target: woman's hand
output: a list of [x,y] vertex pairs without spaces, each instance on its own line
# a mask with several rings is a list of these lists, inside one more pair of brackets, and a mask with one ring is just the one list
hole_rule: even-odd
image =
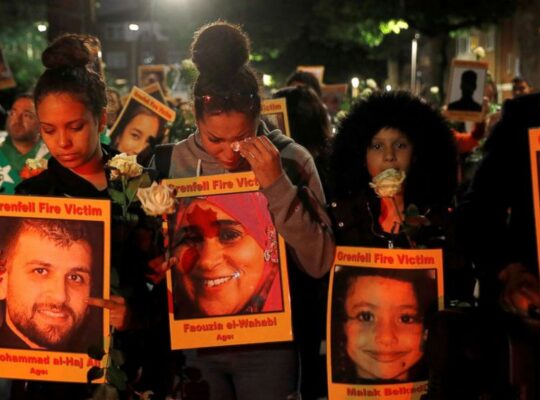
[[173,256],[166,260],[164,256],[160,256],[151,260],[148,264],[149,269],[149,273],[146,274],[146,278],[150,280],[154,284],[158,284],[166,277],[166,272],[174,266],[177,262],[177,258]]
[[125,298],[120,296],[115,295],[111,295],[110,299],[106,299],[96,298],[89,297],[87,302],[90,306],[94,306],[103,308],[107,308],[110,312],[110,325],[116,329],[120,331],[126,330],[128,328],[131,321],[131,314],[126,304]]
[[501,297],[501,306],[507,311],[515,313],[525,317],[530,316],[539,317],[540,303],[540,287],[537,278],[527,271],[525,267],[518,263],[509,264],[504,270],[502,270],[499,276],[504,285]]
[[276,181],[283,173],[279,151],[277,149],[266,136],[256,136],[258,137],[249,138],[243,141],[236,142],[240,153],[249,163],[261,187],[266,188]]

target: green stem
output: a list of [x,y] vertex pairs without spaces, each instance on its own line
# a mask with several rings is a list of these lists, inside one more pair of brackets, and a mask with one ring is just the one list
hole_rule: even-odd
[[122,175],[121,178],[122,188],[122,192],[124,200],[123,199],[122,206],[122,213],[124,218],[128,217],[127,216],[127,212],[129,205],[126,201],[127,198],[126,193],[126,179],[124,175]]
[[[395,197],[393,195],[392,200],[393,204],[396,211],[398,215],[400,221],[400,225],[404,224],[405,222],[404,218],[397,204]],[[414,249],[416,248],[416,245],[409,235],[406,231],[407,230],[403,230],[403,232],[411,248]]]

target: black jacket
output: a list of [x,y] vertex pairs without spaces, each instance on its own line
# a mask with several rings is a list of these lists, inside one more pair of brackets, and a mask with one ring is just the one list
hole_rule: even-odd
[[[427,218],[430,224],[426,226],[421,226],[409,233],[409,237],[413,240],[417,248],[443,248],[445,298],[449,301],[456,300],[471,301],[474,283],[472,271],[470,265],[464,257],[462,248],[454,232],[454,216],[452,210],[447,207],[438,206],[430,207],[425,206],[418,209],[419,213]],[[372,190],[367,190],[358,196],[340,199],[333,199],[329,204],[329,214],[332,220],[337,246],[354,246],[384,248],[411,248],[409,240],[402,230],[394,235],[384,232],[378,221],[380,213],[380,201]]]
[[538,267],[532,191],[528,135],[529,128],[540,126],[540,94],[532,94],[507,101],[504,105],[501,120],[485,143],[485,155],[477,170],[470,187],[458,209],[458,234],[462,236],[469,252],[477,268],[483,287],[483,293],[495,299],[500,289],[496,275],[509,263],[518,262],[526,266],[533,274],[538,275]]

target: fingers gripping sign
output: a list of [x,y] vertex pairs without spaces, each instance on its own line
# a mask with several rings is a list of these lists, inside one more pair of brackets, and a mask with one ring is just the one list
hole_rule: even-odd
[[234,151],[238,151],[248,162],[262,188],[268,187],[278,179],[283,173],[279,151],[266,136],[259,136],[246,139],[242,141],[232,143],[231,147]]
[[113,295],[109,298],[111,299],[107,299],[88,297],[88,304],[91,306],[99,307],[108,309],[110,312],[110,325],[116,329],[120,331],[127,329],[131,318],[131,314],[126,303],[125,298],[117,295]]

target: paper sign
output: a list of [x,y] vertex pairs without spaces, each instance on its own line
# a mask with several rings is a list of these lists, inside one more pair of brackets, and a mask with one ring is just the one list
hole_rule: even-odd
[[270,99],[262,100],[262,109],[261,114],[269,126],[270,129],[278,129],[287,136],[291,136],[287,111],[286,98],[278,98],[276,99]]
[[100,361],[91,359],[87,354],[90,346],[107,352],[109,337],[109,312],[105,309],[88,306],[87,297],[109,298],[110,278],[110,201],[106,200],[20,196],[0,196],[0,203],[0,311],[0,376],[4,378],[70,382],[87,382],[87,370],[94,366],[106,366],[106,358]]
[[428,371],[424,356],[427,329],[424,323],[430,316],[443,306],[442,250],[414,250],[344,247],[337,247],[336,254],[330,277],[330,288],[328,305],[327,348],[327,360],[329,400],[361,398],[406,400],[419,399],[427,390]]
[[292,340],[291,310],[284,240],[278,235],[269,213],[266,199],[259,190],[259,185],[252,172],[247,173],[219,175],[194,178],[163,180],[175,188],[178,200],[177,212],[168,219],[167,227],[168,256],[175,257],[176,262],[167,275],[171,342],[172,349],[182,349],[284,341]]

